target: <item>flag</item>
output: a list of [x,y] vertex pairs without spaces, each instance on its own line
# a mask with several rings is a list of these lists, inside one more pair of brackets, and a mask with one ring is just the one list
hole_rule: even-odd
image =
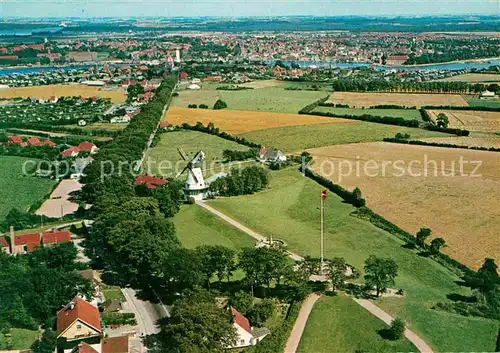
[[323,189],[321,193],[321,196],[323,200],[326,200],[327,196],[327,190],[325,189]]

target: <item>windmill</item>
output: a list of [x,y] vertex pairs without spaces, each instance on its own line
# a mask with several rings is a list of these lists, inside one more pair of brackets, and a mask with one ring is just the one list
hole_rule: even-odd
[[187,171],[187,177],[184,189],[184,193],[186,200],[191,197],[197,200],[201,200],[205,197],[208,187],[204,179],[201,167],[200,166],[201,162],[204,160],[205,156],[202,151],[197,152],[192,159],[188,160],[185,153],[180,149],[178,147],[178,151],[182,159],[187,162],[186,167],[175,177],[177,178],[185,172]]

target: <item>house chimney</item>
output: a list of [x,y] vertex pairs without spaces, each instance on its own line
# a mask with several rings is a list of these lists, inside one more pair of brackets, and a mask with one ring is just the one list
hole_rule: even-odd
[[9,233],[9,249],[11,254],[13,254],[14,242],[14,227],[12,226],[10,226]]

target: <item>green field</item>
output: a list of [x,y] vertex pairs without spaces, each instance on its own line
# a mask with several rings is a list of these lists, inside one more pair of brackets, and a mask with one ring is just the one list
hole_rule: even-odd
[[125,296],[124,298],[122,291],[121,293],[120,287],[107,285],[101,285],[101,290],[106,300],[117,300],[123,302],[125,301]]
[[470,96],[464,96],[469,105],[469,106],[478,107],[485,107],[500,108],[500,99],[492,100],[483,100],[476,97]]
[[[181,158],[177,148],[181,148],[186,154],[191,159],[198,151],[202,150],[205,154],[205,165],[203,169],[211,170],[219,172],[223,158],[222,153],[225,149],[245,151],[250,148],[218,137],[213,135],[195,131],[176,131],[162,134],[159,143],[154,147],[149,149],[143,166],[147,168],[148,159],[151,161],[151,174],[170,176],[179,172],[184,168],[186,164]],[[212,174],[208,171],[205,175]],[[227,164],[222,165],[227,167]]]
[[229,248],[238,249],[245,247],[253,247],[257,241],[220,219],[216,217],[207,211],[196,205],[183,205],[179,213],[175,215],[174,221],[177,235],[183,247],[192,248],[202,245],[222,245]]
[[348,297],[341,295],[321,298],[315,305],[310,315],[298,349],[298,353],[307,353],[354,352],[358,350],[371,353],[400,352],[408,352],[415,351],[416,347],[405,338],[395,341],[384,339],[377,331],[389,328],[384,322],[371,314]]
[[401,117],[407,120],[412,120],[414,119],[421,120],[421,116],[419,111],[415,109],[373,109],[351,108],[340,108],[319,106],[313,111],[321,112],[338,114],[339,115],[345,115],[360,116],[366,114],[376,116],[382,116]]
[[[449,294],[472,295],[470,290],[457,284],[460,279],[429,258],[420,257],[413,252],[402,247],[403,242],[365,221],[349,215],[355,209],[350,205],[346,204],[336,195],[330,193],[325,203],[325,252],[327,257],[342,256],[349,263],[361,270],[364,262],[370,254],[393,258],[399,266],[399,275],[396,280],[396,288],[403,288],[407,295],[403,298],[385,298],[377,303],[394,316],[400,316],[410,323],[410,328],[420,334],[437,351],[494,351],[498,323],[489,320],[461,316],[430,309],[435,303],[446,301]],[[287,242],[290,250],[302,255],[319,256],[319,239],[320,235],[319,208],[321,186],[302,176],[293,168],[271,173],[271,185],[268,190],[252,195],[218,199],[210,201],[211,205],[263,235],[272,235]]]
[[365,122],[357,121],[351,121],[332,124],[322,124],[282,127],[249,132],[239,135],[251,141],[270,146],[275,146],[281,149],[285,152],[294,152],[301,151],[305,149],[331,145],[366,142],[380,141],[387,137],[393,137],[397,132],[405,133],[409,133],[413,139],[427,137],[445,137],[451,135],[415,128],[411,128],[399,126]]
[[25,329],[12,328],[10,334],[11,332],[11,342],[10,346],[7,345],[8,339],[4,334],[0,333],[0,350],[6,349],[14,349],[18,350],[25,349],[29,349],[38,336],[38,331],[27,330]]
[[187,107],[188,104],[205,104],[212,108],[217,99],[222,99],[227,103],[228,109],[235,110],[263,111],[270,112],[296,113],[305,106],[329,94],[324,91],[300,91],[286,90],[282,87],[268,87],[237,91],[231,91],[215,90],[218,85],[210,84],[204,84],[202,90],[184,91],[178,91],[179,95],[173,99],[172,106]]
[[17,208],[23,210],[27,210],[31,205],[40,200],[48,193],[57,182],[49,179],[45,179],[23,175],[23,164],[27,161],[33,161],[37,162],[40,160],[19,157],[7,156],[0,156],[0,219],[4,218],[11,208]]

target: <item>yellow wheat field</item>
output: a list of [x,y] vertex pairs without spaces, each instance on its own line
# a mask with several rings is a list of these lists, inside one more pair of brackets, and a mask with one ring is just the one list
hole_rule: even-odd
[[352,122],[352,120],[313,116],[294,114],[266,112],[223,110],[195,109],[176,107],[170,107],[163,119],[174,125],[179,125],[183,123],[187,123],[191,125],[201,122],[206,126],[210,121],[218,128],[223,131],[233,134],[238,134],[253,131],[279,127],[331,123],[331,124],[340,123]]
[[495,132],[500,131],[500,112],[476,111],[446,110],[429,110],[428,112],[433,120],[436,121],[437,116],[440,112],[446,114],[449,120],[449,127],[452,128],[466,129],[472,131]]
[[[337,183],[351,190],[355,187],[359,187],[367,201],[367,206],[390,221],[414,235],[422,227],[432,228],[433,237],[443,237],[448,245],[443,251],[461,262],[478,269],[485,257],[500,259],[500,245],[498,229],[500,222],[500,154],[496,152],[479,151],[375,142],[324,147],[308,150],[314,157],[313,169]],[[467,163],[460,168],[460,158]],[[353,169],[349,175],[349,164]],[[401,175],[400,167],[406,171]]]
[[329,103],[342,104],[347,104],[352,107],[369,107],[379,105],[396,105],[409,107],[414,106],[419,107],[425,105],[429,105],[440,106],[444,105],[449,106],[468,106],[468,104],[464,98],[460,95],[450,94],[417,94],[395,93],[369,93],[347,92],[334,92],[328,100]]

